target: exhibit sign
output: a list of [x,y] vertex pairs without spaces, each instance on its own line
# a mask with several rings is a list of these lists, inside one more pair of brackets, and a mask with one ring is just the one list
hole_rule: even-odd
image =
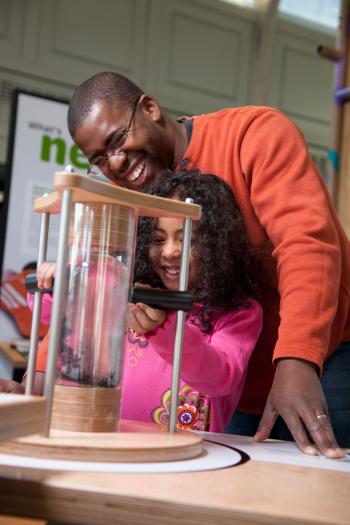
[[[53,177],[55,172],[64,169],[66,165],[71,165],[77,173],[85,173],[88,165],[87,159],[73,142],[67,129],[67,120],[68,102],[22,91],[15,91],[13,95],[12,113],[11,117],[3,208],[1,217],[0,262],[2,273],[0,311],[0,339],[24,336],[25,334],[16,321],[20,311],[28,307],[17,286],[15,277],[27,266],[35,262],[37,257],[40,226],[40,215],[33,212],[34,200],[53,190]],[[48,245],[47,260],[55,260],[58,235],[59,216],[52,216],[50,220],[50,232]],[[11,311],[16,317],[11,319]],[[16,308],[21,308],[16,313]]]

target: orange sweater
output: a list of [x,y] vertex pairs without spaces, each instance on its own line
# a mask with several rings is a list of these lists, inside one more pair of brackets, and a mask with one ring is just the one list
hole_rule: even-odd
[[[262,413],[274,374],[273,360],[283,357],[302,358],[317,364],[321,370],[325,358],[344,340],[350,340],[349,298],[350,294],[350,244],[338,221],[326,188],[308,153],[301,133],[287,117],[273,109],[260,107],[243,107],[195,117],[191,141],[184,156],[204,172],[211,172],[225,179],[233,189],[244,216],[252,243],[257,246],[263,246],[269,238],[272,244],[272,256],[266,256],[260,273],[266,276],[266,289],[260,301],[264,310],[264,328],[249,364],[247,377],[239,406],[241,410],[257,414]],[[45,370],[47,340],[40,348],[37,370]]]
[[262,413],[274,374],[273,360],[284,357],[302,358],[318,365],[321,371],[324,360],[343,340],[350,340],[350,244],[337,218],[327,190],[308,153],[302,134],[287,117],[274,109],[262,107],[242,107],[194,117],[192,137],[185,155],[200,170],[218,175],[232,187],[245,219],[251,241],[255,246],[263,246],[269,238],[272,244],[272,257],[267,257],[261,271],[269,284],[261,301],[264,311],[264,328],[250,362],[246,381],[239,408],[252,413]]

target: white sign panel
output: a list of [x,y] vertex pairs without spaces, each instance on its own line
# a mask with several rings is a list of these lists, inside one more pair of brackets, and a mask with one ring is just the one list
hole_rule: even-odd
[[[8,158],[8,178],[6,182],[4,210],[2,221],[3,258],[2,263],[2,282],[6,281],[12,274],[20,272],[24,266],[37,258],[40,215],[33,212],[33,203],[36,198],[53,190],[52,182],[55,171],[63,170],[66,165],[72,165],[75,171],[84,173],[87,167],[87,159],[73,142],[67,129],[67,115],[68,103],[23,92],[16,92],[15,96],[13,116],[11,125],[10,146]],[[20,337],[15,325],[1,309],[0,312],[0,339]],[[58,230],[58,217],[51,216],[47,260],[55,260]]]

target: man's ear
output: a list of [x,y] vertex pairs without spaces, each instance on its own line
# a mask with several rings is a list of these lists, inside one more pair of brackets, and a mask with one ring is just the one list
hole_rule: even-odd
[[146,94],[143,94],[139,101],[139,106],[145,117],[155,122],[159,122],[162,117],[162,112],[157,100]]

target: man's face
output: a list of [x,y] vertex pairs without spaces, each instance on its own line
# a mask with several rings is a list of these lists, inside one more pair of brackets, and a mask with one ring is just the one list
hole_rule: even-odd
[[175,143],[171,133],[166,130],[163,117],[157,102],[146,95],[142,95],[133,114],[133,108],[129,106],[117,107],[112,106],[105,102],[96,102],[85,120],[74,136],[75,142],[88,158],[91,164],[95,164],[110,181],[122,186],[139,191],[146,191],[150,183],[166,169],[173,168]]

